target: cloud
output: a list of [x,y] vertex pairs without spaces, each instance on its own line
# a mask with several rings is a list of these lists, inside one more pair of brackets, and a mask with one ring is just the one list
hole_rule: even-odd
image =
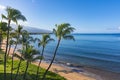
[[120,26],[111,26],[113,27],[109,26],[111,27],[107,28],[107,30],[118,30],[116,31],[120,30]]
[[18,24],[26,26],[30,25],[29,24],[27,21],[23,22],[24,21],[18,21]]
[[120,26],[119,25],[118,30],[120,30]]
[[6,7],[2,5],[0,5],[0,11],[2,11],[6,9]]

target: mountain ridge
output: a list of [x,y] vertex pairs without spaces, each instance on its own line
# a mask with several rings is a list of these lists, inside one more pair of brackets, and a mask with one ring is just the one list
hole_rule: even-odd
[[[23,26],[23,30],[25,30],[29,32],[27,33],[34,34],[46,34],[44,33],[48,34],[51,34],[52,32],[53,31],[42,29],[36,28],[28,26]],[[13,24],[11,26],[14,30],[15,28],[16,30],[17,26]]]

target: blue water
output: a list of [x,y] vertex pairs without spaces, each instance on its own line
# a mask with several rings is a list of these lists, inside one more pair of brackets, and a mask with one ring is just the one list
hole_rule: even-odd
[[[62,40],[59,48],[57,54],[56,59],[57,61],[69,63],[74,64],[88,66],[97,68],[106,70],[120,73],[120,34],[73,34],[74,38],[75,36],[75,41]],[[48,44],[45,50],[45,58],[51,58],[55,49],[57,41]],[[38,50],[42,49],[37,46],[37,43],[35,43],[34,45]],[[37,35],[33,37],[39,37],[39,35]],[[54,38],[56,38],[53,35],[51,36]]]

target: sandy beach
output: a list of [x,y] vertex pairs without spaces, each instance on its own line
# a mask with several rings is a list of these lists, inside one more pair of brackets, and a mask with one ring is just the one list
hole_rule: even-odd
[[[120,80],[120,75],[119,77],[120,74],[110,72],[102,70],[92,68],[84,67],[80,68],[81,71],[77,72],[73,69],[69,68],[69,67],[56,64],[53,64],[51,68],[50,67],[50,71],[51,71],[60,75],[64,77],[68,80]],[[48,67],[49,63],[43,62],[42,61],[41,67],[46,69]],[[13,50],[13,48],[11,48],[10,52],[10,56],[12,54]],[[2,45],[2,48],[5,49],[5,42],[4,40],[4,45]],[[32,64],[38,65],[38,62],[33,62]],[[20,54],[18,52],[15,53]]]

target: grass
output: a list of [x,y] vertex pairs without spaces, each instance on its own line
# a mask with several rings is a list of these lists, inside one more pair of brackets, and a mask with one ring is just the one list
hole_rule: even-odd
[[[26,80],[35,80],[36,79],[36,75],[37,67],[36,65],[30,64],[28,70],[26,78]],[[63,77],[62,77],[59,75],[49,71],[46,77],[46,80],[67,80]],[[4,55],[2,51],[0,51],[0,80],[5,80],[3,79],[4,73],[4,69],[3,71],[4,68],[3,63],[3,59]],[[26,67],[26,63],[27,62],[23,61],[20,67],[19,76],[18,75],[17,80],[24,80],[22,78]],[[7,61],[7,80],[10,80],[11,64],[11,61],[10,57]],[[19,61],[20,60],[14,60],[14,67],[13,78],[15,76],[17,68]],[[45,69],[41,68],[40,69],[39,78],[38,76],[39,80],[42,78],[43,74],[45,71]]]

